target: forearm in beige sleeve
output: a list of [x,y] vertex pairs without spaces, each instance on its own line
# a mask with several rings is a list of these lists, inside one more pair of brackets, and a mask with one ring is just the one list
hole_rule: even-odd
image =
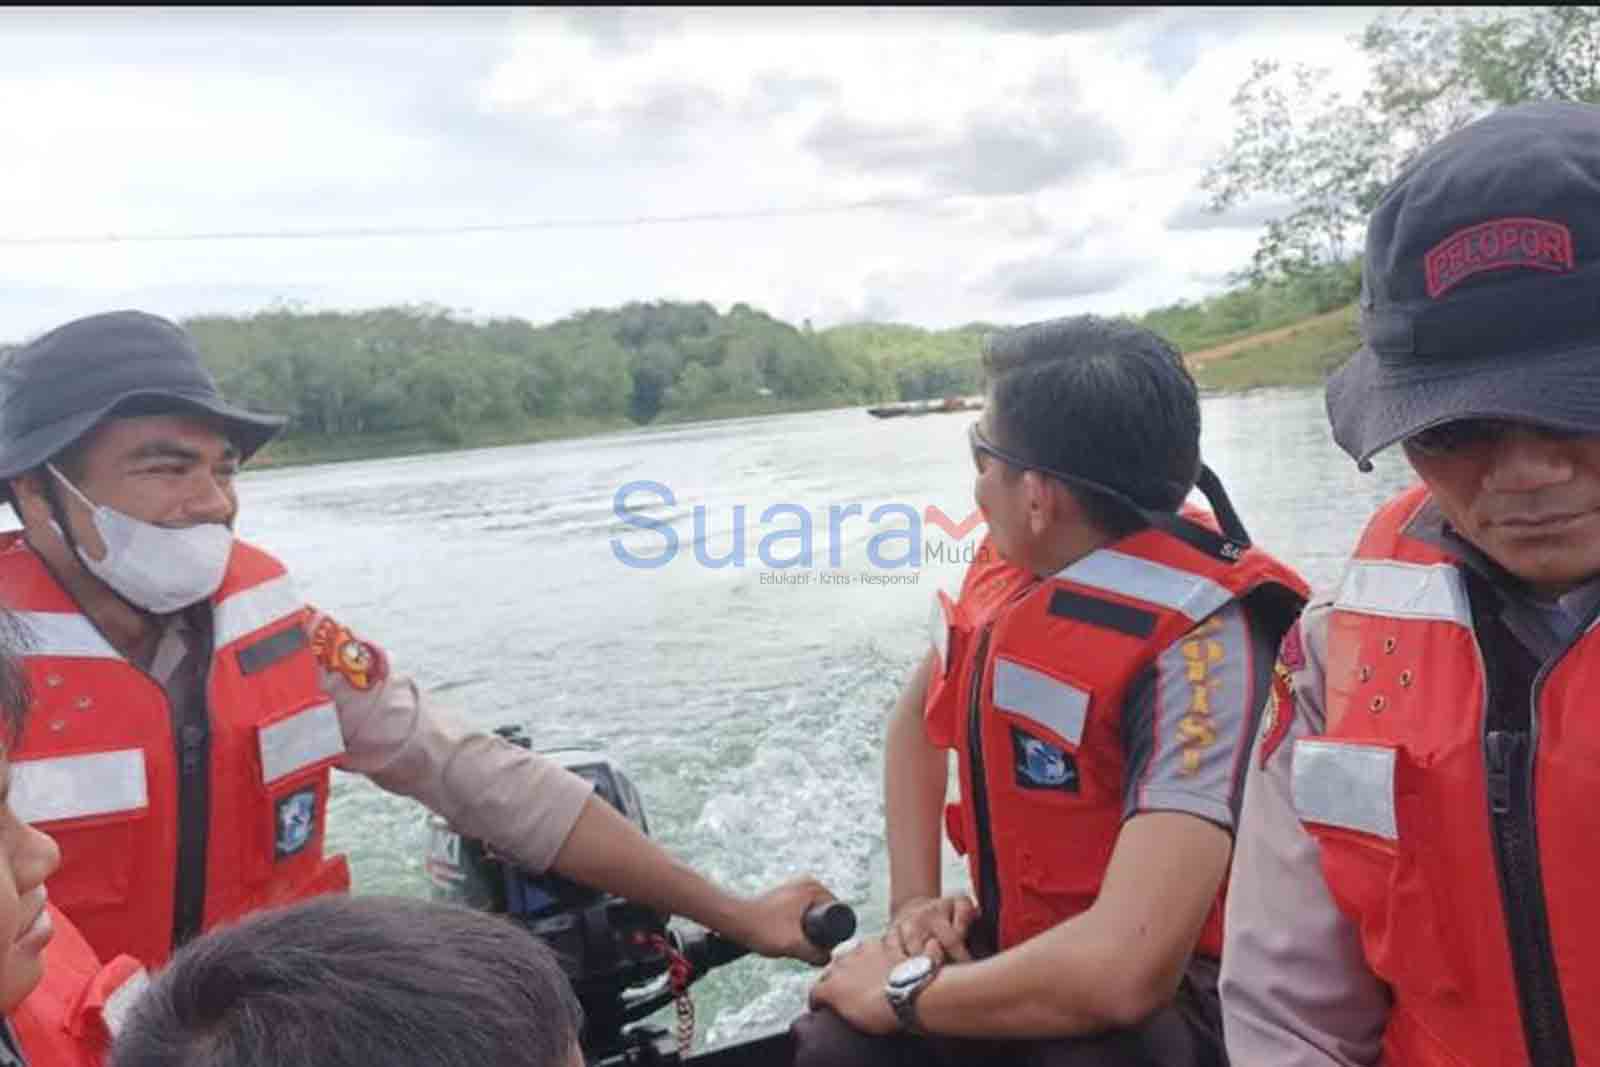
[[1297,817],[1292,803],[1291,778],[1294,739],[1317,731],[1324,718],[1321,697],[1324,612],[1313,606],[1306,615],[1304,663],[1295,665],[1293,707],[1288,733],[1269,749],[1263,766],[1261,744],[1251,756],[1228,891],[1220,987],[1227,1049],[1232,1064],[1283,1067],[1368,1067],[1378,1063],[1389,1003],[1386,987],[1368,970],[1361,951],[1358,932],[1333,901],[1323,879],[1318,848]]
[[337,703],[346,746],[343,769],[364,774],[384,789],[415,799],[448,820],[461,833],[484,840],[534,872],[547,869],[568,837],[593,787],[550,759],[485,732],[466,729],[424,697],[410,678],[392,675],[369,691],[356,690],[334,675],[324,684]]

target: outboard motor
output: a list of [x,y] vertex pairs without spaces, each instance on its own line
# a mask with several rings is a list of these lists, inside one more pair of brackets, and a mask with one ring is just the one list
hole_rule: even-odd
[[[586,1063],[600,1067],[682,1063],[692,1041],[693,1013],[686,987],[711,969],[743,956],[747,949],[706,930],[679,933],[658,912],[550,873],[530,873],[497,854],[482,841],[458,834],[442,817],[430,814],[428,855],[425,866],[433,898],[506,916],[542,940],[557,954],[582,1006],[586,1020],[581,1038]],[[565,749],[544,753],[594,785],[595,793],[646,834],[648,825],[640,795],[620,768],[607,756],[589,750]],[[802,920],[806,936],[821,947],[832,947],[855,933],[855,915],[847,905],[837,902],[811,908]],[[689,1058],[715,1066],[784,1062],[786,1035],[778,1034]],[[678,1033],[646,1025],[623,1028],[677,1001]],[[508,725],[494,731],[513,744],[532,748],[522,728]]]
[[[652,910],[548,872],[535,874],[519,868],[479,840],[462,836],[438,815],[429,816],[430,839],[426,867],[433,898],[507,916],[547,943],[560,959],[584,1009],[588,1030],[598,1034],[659,1008],[665,999],[642,1012],[625,1011],[623,991],[661,976],[670,966],[665,918]],[[638,792],[617,764],[601,753],[566,748],[545,753],[594,785],[595,793],[646,834],[649,827]],[[524,748],[532,747],[520,727],[501,727],[495,733]]]

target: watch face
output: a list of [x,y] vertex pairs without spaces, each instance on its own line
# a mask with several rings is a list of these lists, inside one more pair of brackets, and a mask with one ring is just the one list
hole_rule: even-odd
[[888,977],[888,985],[895,987],[903,987],[913,985],[925,978],[935,968],[932,959],[924,954],[904,960],[894,967]]

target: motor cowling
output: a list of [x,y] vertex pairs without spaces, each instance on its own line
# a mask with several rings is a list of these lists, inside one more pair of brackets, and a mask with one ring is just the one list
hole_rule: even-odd
[[[428,852],[425,867],[433,898],[505,916],[542,940],[557,954],[582,1004],[590,1026],[603,1025],[619,1010],[623,991],[664,974],[669,961],[661,946],[667,931],[664,915],[551,872],[527,872],[480,840],[460,834],[443,818],[430,814]],[[559,749],[544,753],[593,785],[596,794],[648,835],[648,823],[638,791],[615,761],[602,753],[584,749]],[[529,749],[532,745],[520,727],[505,727],[495,731],[509,741]]]

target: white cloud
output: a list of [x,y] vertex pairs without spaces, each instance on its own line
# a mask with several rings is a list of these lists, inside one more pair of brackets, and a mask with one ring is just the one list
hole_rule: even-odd
[[280,297],[328,308],[418,301],[540,320],[638,298],[743,301],[819,325],[874,313],[937,327],[978,319],[1008,322],[1079,310],[1130,311],[1215,289],[1215,277],[1248,261],[1253,229],[1168,230],[1166,220],[1188,220],[1201,172],[1229,139],[1231,94],[1256,55],[1331,63],[1343,84],[1361,73],[1345,37],[1366,20],[1338,10],[936,9],[399,11],[26,12],[0,14],[0,134],[8,148],[0,179],[0,237],[270,230],[620,218],[804,207],[886,196],[964,195],[935,204],[761,220],[413,238],[1,247],[0,340],[37,332],[85,311],[140,304],[170,315],[261,307]]

